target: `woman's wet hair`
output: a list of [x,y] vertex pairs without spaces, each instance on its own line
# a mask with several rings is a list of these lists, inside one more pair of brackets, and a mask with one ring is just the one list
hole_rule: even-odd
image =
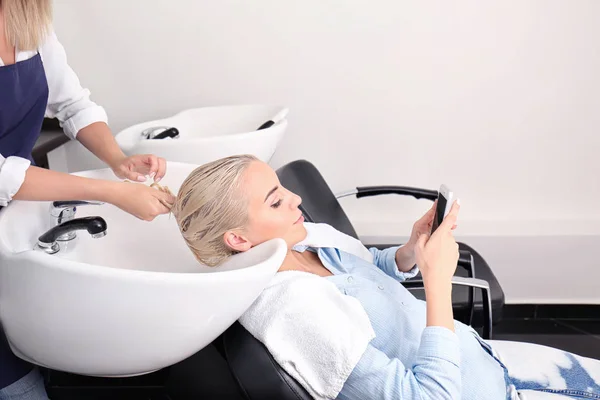
[[198,261],[208,266],[218,266],[235,252],[224,243],[224,235],[227,231],[243,229],[248,220],[247,210],[248,204],[241,191],[242,178],[249,165],[258,159],[251,155],[237,155],[220,159],[203,165],[197,168],[186,178],[181,187],[172,210],[184,239]]

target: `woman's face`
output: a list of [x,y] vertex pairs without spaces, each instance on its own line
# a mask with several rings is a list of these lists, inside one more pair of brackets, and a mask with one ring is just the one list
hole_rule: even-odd
[[248,224],[242,231],[235,234],[236,238],[231,236],[230,232],[225,234],[225,239],[229,246],[240,251],[244,251],[263,242],[276,238],[283,238],[290,248],[306,237],[306,231],[303,225],[304,219],[300,210],[301,198],[283,187],[280,182],[274,170],[266,163],[259,161],[255,161],[250,164],[245,171],[241,186],[242,195],[247,196],[248,202]]

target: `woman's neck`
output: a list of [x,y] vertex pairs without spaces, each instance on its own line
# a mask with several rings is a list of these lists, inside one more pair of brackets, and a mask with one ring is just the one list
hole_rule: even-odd
[[284,271],[301,271],[315,274],[319,276],[328,276],[332,275],[330,271],[325,268],[317,255],[310,251],[299,252],[290,249],[287,254],[282,265],[279,270],[279,272]]

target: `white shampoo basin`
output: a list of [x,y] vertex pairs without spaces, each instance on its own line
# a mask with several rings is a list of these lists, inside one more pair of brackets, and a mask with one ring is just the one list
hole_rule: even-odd
[[[33,249],[38,237],[53,225],[49,212],[49,202],[14,201],[0,212],[0,319],[13,352],[32,363],[67,372],[96,376],[131,376],[155,371],[183,360],[206,346],[235,321],[248,308],[281,265],[286,253],[285,241],[277,239],[264,243],[248,252],[231,257],[223,267],[209,268],[198,263],[183,241],[173,215],[163,215],[150,222],[141,221],[109,204],[78,207],[76,217],[101,216],[107,223],[107,236],[94,240],[86,231],[79,231],[76,238],[52,255]],[[169,162],[166,177],[160,182],[176,192],[194,166]],[[115,179],[110,170],[96,170],[76,174],[96,178]]]
[[[164,158],[168,161],[172,161],[196,164],[203,164],[226,156],[241,154],[251,154],[265,162],[269,162],[284,134],[287,127],[287,108],[264,105],[236,105],[229,106],[198,108],[185,110],[171,117],[142,123],[130,127],[118,133],[114,138],[126,155],[151,153]],[[147,139],[147,132],[156,127],[175,127],[179,133],[179,138]],[[268,128],[256,130],[268,120],[274,120],[274,124]]]

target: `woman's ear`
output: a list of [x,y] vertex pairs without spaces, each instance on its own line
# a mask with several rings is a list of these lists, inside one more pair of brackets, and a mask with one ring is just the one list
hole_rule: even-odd
[[249,250],[252,246],[251,242],[243,236],[233,231],[227,231],[224,235],[223,239],[226,245],[233,250],[239,252],[244,252]]

